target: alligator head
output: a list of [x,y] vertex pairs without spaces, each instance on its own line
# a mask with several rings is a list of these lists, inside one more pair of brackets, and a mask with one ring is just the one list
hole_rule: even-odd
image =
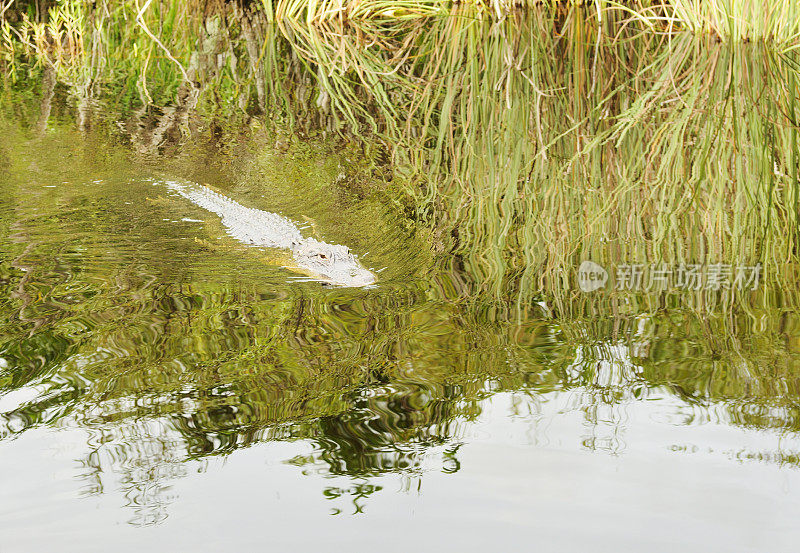
[[294,259],[298,266],[311,274],[314,278],[336,286],[357,287],[366,286],[374,283],[376,279],[375,274],[363,267],[358,260],[347,247],[318,241],[312,238],[307,238],[292,248]]

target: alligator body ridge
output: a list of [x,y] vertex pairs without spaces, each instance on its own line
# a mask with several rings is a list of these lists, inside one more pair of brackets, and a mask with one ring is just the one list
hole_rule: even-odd
[[345,246],[326,243],[310,237],[306,239],[295,224],[287,218],[278,214],[247,207],[207,187],[196,183],[173,181],[166,181],[167,188],[202,208],[219,216],[229,236],[245,244],[261,247],[286,249],[290,251],[297,268],[310,275],[313,279],[337,286],[357,287],[371,285],[377,280],[375,274],[363,267],[355,255]]

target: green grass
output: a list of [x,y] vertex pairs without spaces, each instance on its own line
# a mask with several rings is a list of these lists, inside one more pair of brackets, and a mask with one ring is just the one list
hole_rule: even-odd
[[[796,152],[797,127],[793,118],[797,65],[793,54],[781,54],[759,43],[721,44],[687,35],[659,36],[631,29],[613,34],[616,21],[606,20],[602,34],[577,11],[565,20],[552,15],[510,17],[498,22],[477,20],[466,12],[384,32],[369,25],[342,29],[284,25],[288,39],[316,77],[330,128],[366,133],[385,142],[420,214],[449,237],[440,246],[456,255],[479,291],[505,297],[512,290],[521,306],[543,293],[565,299],[574,288],[573,272],[583,257],[609,263],[633,262],[763,264],[774,289],[796,290],[798,180]],[[693,300],[698,305],[733,302],[706,292]],[[547,35],[555,25],[561,25],[561,37]]]

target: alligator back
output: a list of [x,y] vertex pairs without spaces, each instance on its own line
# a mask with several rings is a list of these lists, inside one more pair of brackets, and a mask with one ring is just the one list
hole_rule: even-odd
[[252,208],[248,208],[206,186],[190,182],[166,181],[167,188],[186,198],[196,205],[221,217],[221,221],[230,237],[246,244],[265,247],[292,249],[303,241],[302,235],[297,227],[288,219],[280,215]]

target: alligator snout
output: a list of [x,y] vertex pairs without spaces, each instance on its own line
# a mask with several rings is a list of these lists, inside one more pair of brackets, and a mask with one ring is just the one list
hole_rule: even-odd
[[294,256],[297,264],[317,278],[333,285],[348,287],[360,287],[374,284],[376,280],[376,275],[364,267],[346,246],[325,243],[312,238],[308,238],[294,248]]

